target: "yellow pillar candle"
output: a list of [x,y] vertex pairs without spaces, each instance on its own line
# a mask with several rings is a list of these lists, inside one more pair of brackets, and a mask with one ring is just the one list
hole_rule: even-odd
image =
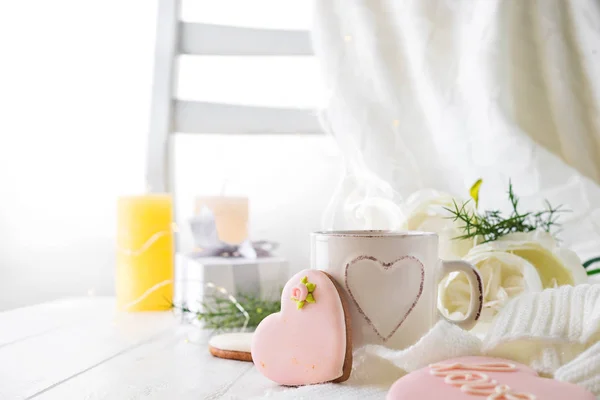
[[248,198],[244,197],[235,197],[214,196],[210,197],[200,197],[196,199],[196,204],[195,211],[197,216],[203,207],[209,208],[214,213],[218,236],[221,241],[231,244],[239,244],[248,238],[248,215],[249,205]]
[[116,291],[118,308],[125,311],[144,311],[165,310],[169,308],[173,297],[174,253],[173,224],[173,209],[171,196],[164,194],[141,195],[118,198],[117,266],[116,273]]

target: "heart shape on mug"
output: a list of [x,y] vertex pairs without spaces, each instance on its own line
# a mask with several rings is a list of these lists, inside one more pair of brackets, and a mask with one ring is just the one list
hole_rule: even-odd
[[363,255],[352,259],[345,267],[345,284],[350,297],[360,313],[384,343],[392,337],[413,310],[422,294],[424,285],[424,267],[420,260],[412,256],[406,256],[388,263],[371,256]]
[[350,321],[345,310],[344,302],[336,285],[329,275],[319,270],[304,270],[292,277],[284,287],[281,300],[281,311],[267,316],[258,326],[253,336],[251,347],[252,359],[260,373],[279,384],[291,386],[314,384],[328,382],[341,382],[348,379],[352,367],[351,334],[348,328]]
[[401,378],[394,383],[387,394],[386,400],[402,400],[407,399],[436,400],[440,399],[449,400],[563,400],[567,399],[588,400],[594,400],[595,396],[583,388],[573,384],[541,377],[532,369],[525,365],[508,360],[498,358],[474,356],[446,360],[429,366],[413,372]]

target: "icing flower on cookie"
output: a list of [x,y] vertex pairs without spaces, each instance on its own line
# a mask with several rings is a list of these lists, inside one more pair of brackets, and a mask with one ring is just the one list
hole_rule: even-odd
[[306,277],[302,278],[300,284],[296,285],[292,290],[292,295],[291,299],[297,303],[297,309],[303,308],[306,303],[314,303],[316,302],[314,298],[313,293],[316,287],[316,284],[308,282],[308,278]]
[[293,288],[292,293],[293,298],[297,300],[298,301],[305,301],[308,294],[308,288],[303,284],[301,284]]

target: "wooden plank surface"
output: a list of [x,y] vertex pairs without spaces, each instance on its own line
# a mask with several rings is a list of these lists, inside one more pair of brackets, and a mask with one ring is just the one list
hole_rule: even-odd
[[98,315],[111,313],[109,306],[111,299],[84,298],[75,300],[63,300],[50,302],[34,306],[19,308],[0,313],[0,348],[24,340],[43,334],[67,325],[75,323],[90,314]]
[[[274,398],[293,398],[295,390],[287,391],[261,376],[251,363],[213,358],[206,349],[210,333],[194,325],[185,324],[171,312],[141,313],[118,313],[113,298],[86,298],[60,301],[0,313],[0,400],[24,399],[61,400],[79,399],[92,400],[150,399],[207,400],[259,398],[267,394]],[[342,398],[353,389],[341,385],[338,392]],[[331,390],[323,395],[331,398]],[[380,391],[385,394],[386,383]],[[304,392],[300,387],[298,397]],[[597,276],[593,283],[600,282]]]
[[218,359],[209,354],[207,345],[211,332],[203,330],[198,326],[185,323],[171,312],[135,313],[118,313],[113,298],[84,298],[54,302],[0,313],[0,400],[27,399],[209,399],[233,398],[230,393],[240,379],[255,371],[257,379],[252,379],[253,384],[236,398],[245,398],[249,395],[262,396],[264,389],[275,385],[256,372],[252,363]]
[[179,52],[183,54],[196,55],[253,55],[264,56],[313,55],[310,33],[306,31],[263,29],[249,28],[198,23],[182,23],[180,29]]
[[280,134],[284,133],[295,134],[319,134],[323,132],[314,110],[275,108],[187,101],[177,101],[175,115],[175,131],[183,133],[195,133],[272,134]]
[[[115,311],[114,299],[85,299],[59,303],[63,307],[50,307],[53,312],[49,319],[44,313],[49,307],[44,305],[0,313],[0,331],[5,332],[9,326],[14,326],[20,334],[11,336],[3,334],[6,339],[0,350],[0,399],[14,399],[35,398],[87,371],[91,370],[142,345],[170,336],[179,322],[171,312],[130,314],[120,314]],[[49,320],[55,320],[60,322],[54,326]],[[39,323],[39,329],[34,328]]]
[[37,397],[44,400],[60,400],[73,398],[90,399],[212,399],[225,398],[230,387],[239,379],[253,369],[253,364],[213,358],[208,352],[207,347],[208,334],[204,332],[200,334],[199,328],[194,326],[181,325],[171,334],[141,345],[92,369]]

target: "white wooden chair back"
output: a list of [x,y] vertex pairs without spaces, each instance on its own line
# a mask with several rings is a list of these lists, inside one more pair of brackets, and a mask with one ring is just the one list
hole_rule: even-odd
[[179,55],[283,56],[313,54],[309,32],[248,28],[184,22],[180,20],[180,0],[159,0],[155,60],[155,64],[147,158],[147,183],[151,192],[172,192],[171,166],[172,158],[172,144],[171,138],[173,133],[211,133],[234,134],[272,133],[276,134],[293,133],[322,133],[321,128],[313,110],[285,108],[260,107],[178,100],[174,97],[177,75],[177,61]]

